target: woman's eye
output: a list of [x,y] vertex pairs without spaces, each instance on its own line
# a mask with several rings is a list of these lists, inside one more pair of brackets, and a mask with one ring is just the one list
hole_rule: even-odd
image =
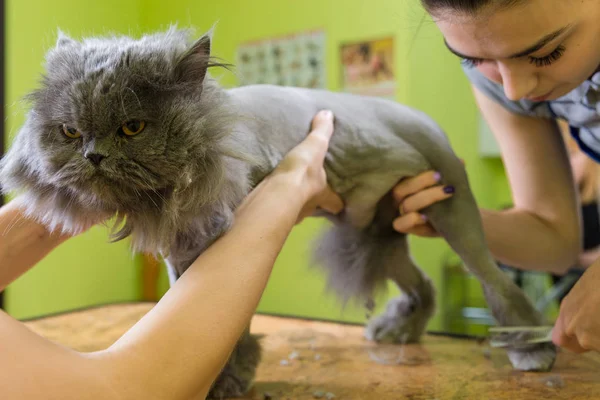
[[475,67],[479,65],[484,61],[480,59],[461,58],[461,63],[467,67],[471,68]]
[[534,64],[538,67],[542,67],[550,65],[561,58],[566,50],[564,46],[560,45],[562,46],[557,47],[553,52],[548,55],[544,57],[534,57],[530,56],[529,59],[530,63]]

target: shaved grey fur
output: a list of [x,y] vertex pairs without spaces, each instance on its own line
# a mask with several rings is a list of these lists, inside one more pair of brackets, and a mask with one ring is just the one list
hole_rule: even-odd
[[[326,91],[264,85],[249,86],[224,90],[206,71],[217,64],[210,56],[211,32],[193,43],[189,31],[173,29],[139,38],[121,37],[90,38],[79,42],[62,35],[47,55],[46,72],[40,87],[29,95],[32,105],[24,124],[0,165],[0,182],[5,192],[16,191],[28,213],[52,229],[75,234],[101,219],[115,216],[114,240],[131,237],[134,250],[165,255],[172,281],[182,274],[199,254],[232,225],[234,211],[247,193],[277,165],[284,155],[307,136],[313,116],[321,109],[331,109],[335,116],[335,130],[325,164],[330,185],[343,199],[347,207],[339,216],[327,216],[333,226],[315,242],[315,261],[328,272],[328,284],[344,301],[369,299],[390,278],[403,291],[401,296],[390,301],[385,312],[370,321],[364,334],[371,340],[418,341],[435,309],[435,292],[430,280],[411,259],[406,236],[391,229],[396,212],[390,191],[399,180],[427,170],[440,171],[444,183],[457,188],[454,196],[423,211],[480,282],[495,319],[502,325],[541,325],[544,321],[519,288],[497,267],[485,243],[479,212],[463,167],[439,126],[424,113],[392,101]],[[246,332],[210,393],[211,398],[243,395],[250,387],[261,355],[258,340]],[[552,345],[533,345],[527,348],[509,349],[509,357],[518,370],[549,370],[554,363],[555,349]],[[127,137],[117,132],[124,121],[143,120],[147,126],[139,135]],[[70,139],[61,131],[64,123],[81,131],[81,138]],[[103,160],[95,165],[90,154]]]

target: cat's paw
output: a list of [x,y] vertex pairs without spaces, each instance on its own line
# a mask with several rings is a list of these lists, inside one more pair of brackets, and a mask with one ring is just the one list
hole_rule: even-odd
[[367,325],[364,334],[367,339],[372,341],[388,343],[413,343],[418,342],[433,311],[420,307],[414,299],[404,295],[389,300],[384,313],[372,319]]
[[555,346],[551,343],[544,343],[525,349],[516,349],[508,350],[508,356],[514,368],[521,371],[546,372],[551,370],[555,362],[557,351]]
[[227,363],[219,376],[214,383],[208,394],[207,399],[222,399],[237,398],[245,396],[250,390],[254,382],[256,371],[261,359],[261,350],[259,342],[259,338],[255,335],[244,334],[238,342]]
[[251,390],[252,382],[234,374],[226,373],[222,373],[217,380],[211,389],[208,394],[207,399],[226,399],[243,397]]

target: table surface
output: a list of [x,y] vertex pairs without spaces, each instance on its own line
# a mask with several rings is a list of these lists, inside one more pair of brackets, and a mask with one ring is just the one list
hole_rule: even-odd
[[[251,332],[263,335],[264,355],[250,399],[312,399],[332,393],[336,399],[460,400],[465,399],[488,400],[519,399],[600,399],[600,355],[589,353],[580,356],[562,350],[551,373],[526,373],[512,370],[504,351],[490,348],[485,342],[427,334],[419,345],[378,345],[363,339],[363,327],[260,315],[253,317]],[[29,328],[47,338],[80,351],[94,351],[106,348],[152,308],[153,303],[135,303],[103,306],[51,316],[25,322]]]

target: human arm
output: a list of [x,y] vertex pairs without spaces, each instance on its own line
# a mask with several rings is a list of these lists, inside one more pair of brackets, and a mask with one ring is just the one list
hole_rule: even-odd
[[[481,210],[482,220],[486,237],[490,250],[496,259],[507,265],[529,270],[541,270],[562,273],[574,264],[581,248],[581,237],[576,193],[566,152],[560,135],[553,120],[523,116],[509,111],[474,88],[475,97],[483,115],[494,134],[500,147],[513,195],[514,207],[505,211]],[[403,199],[403,214],[393,223],[397,231],[426,235],[435,235],[432,226],[420,221],[418,211],[450,196],[442,192],[442,187],[433,180],[429,172],[398,184],[396,191],[401,193],[399,200]],[[411,185],[411,191],[406,191],[402,187]],[[415,193],[421,196],[411,199]]]
[[[263,292],[275,260],[293,226],[301,216],[311,214],[312,208],[319,206],[332,212],[339,212],[344,204],[327,188],[323,161],[333,126],[321,117],[312,134],[300,145],[290,152],[273,173],[262,182],[244,201],[237,211],[235,221],[230,230],[203,253],[177,281],[152,310],[121,338],[107,350],[85,355],[59,347],[28,331],[19,323],[0,313],[0,346],[6,346],[0,357],[0,386],[6,394],[23,399],[51,398],[64,399],[121,399],[160,398],[179,399],[202,398],[225,363],[237,340],[247,326]],[[13,368],[17,359],[19,368]]]
[[27,271],[59,245],[68,239],[68,236],[50,232],[41,224],[25,216],[22,207],[16,198],[0,208],[0,291],[4,289],[17,278]]

